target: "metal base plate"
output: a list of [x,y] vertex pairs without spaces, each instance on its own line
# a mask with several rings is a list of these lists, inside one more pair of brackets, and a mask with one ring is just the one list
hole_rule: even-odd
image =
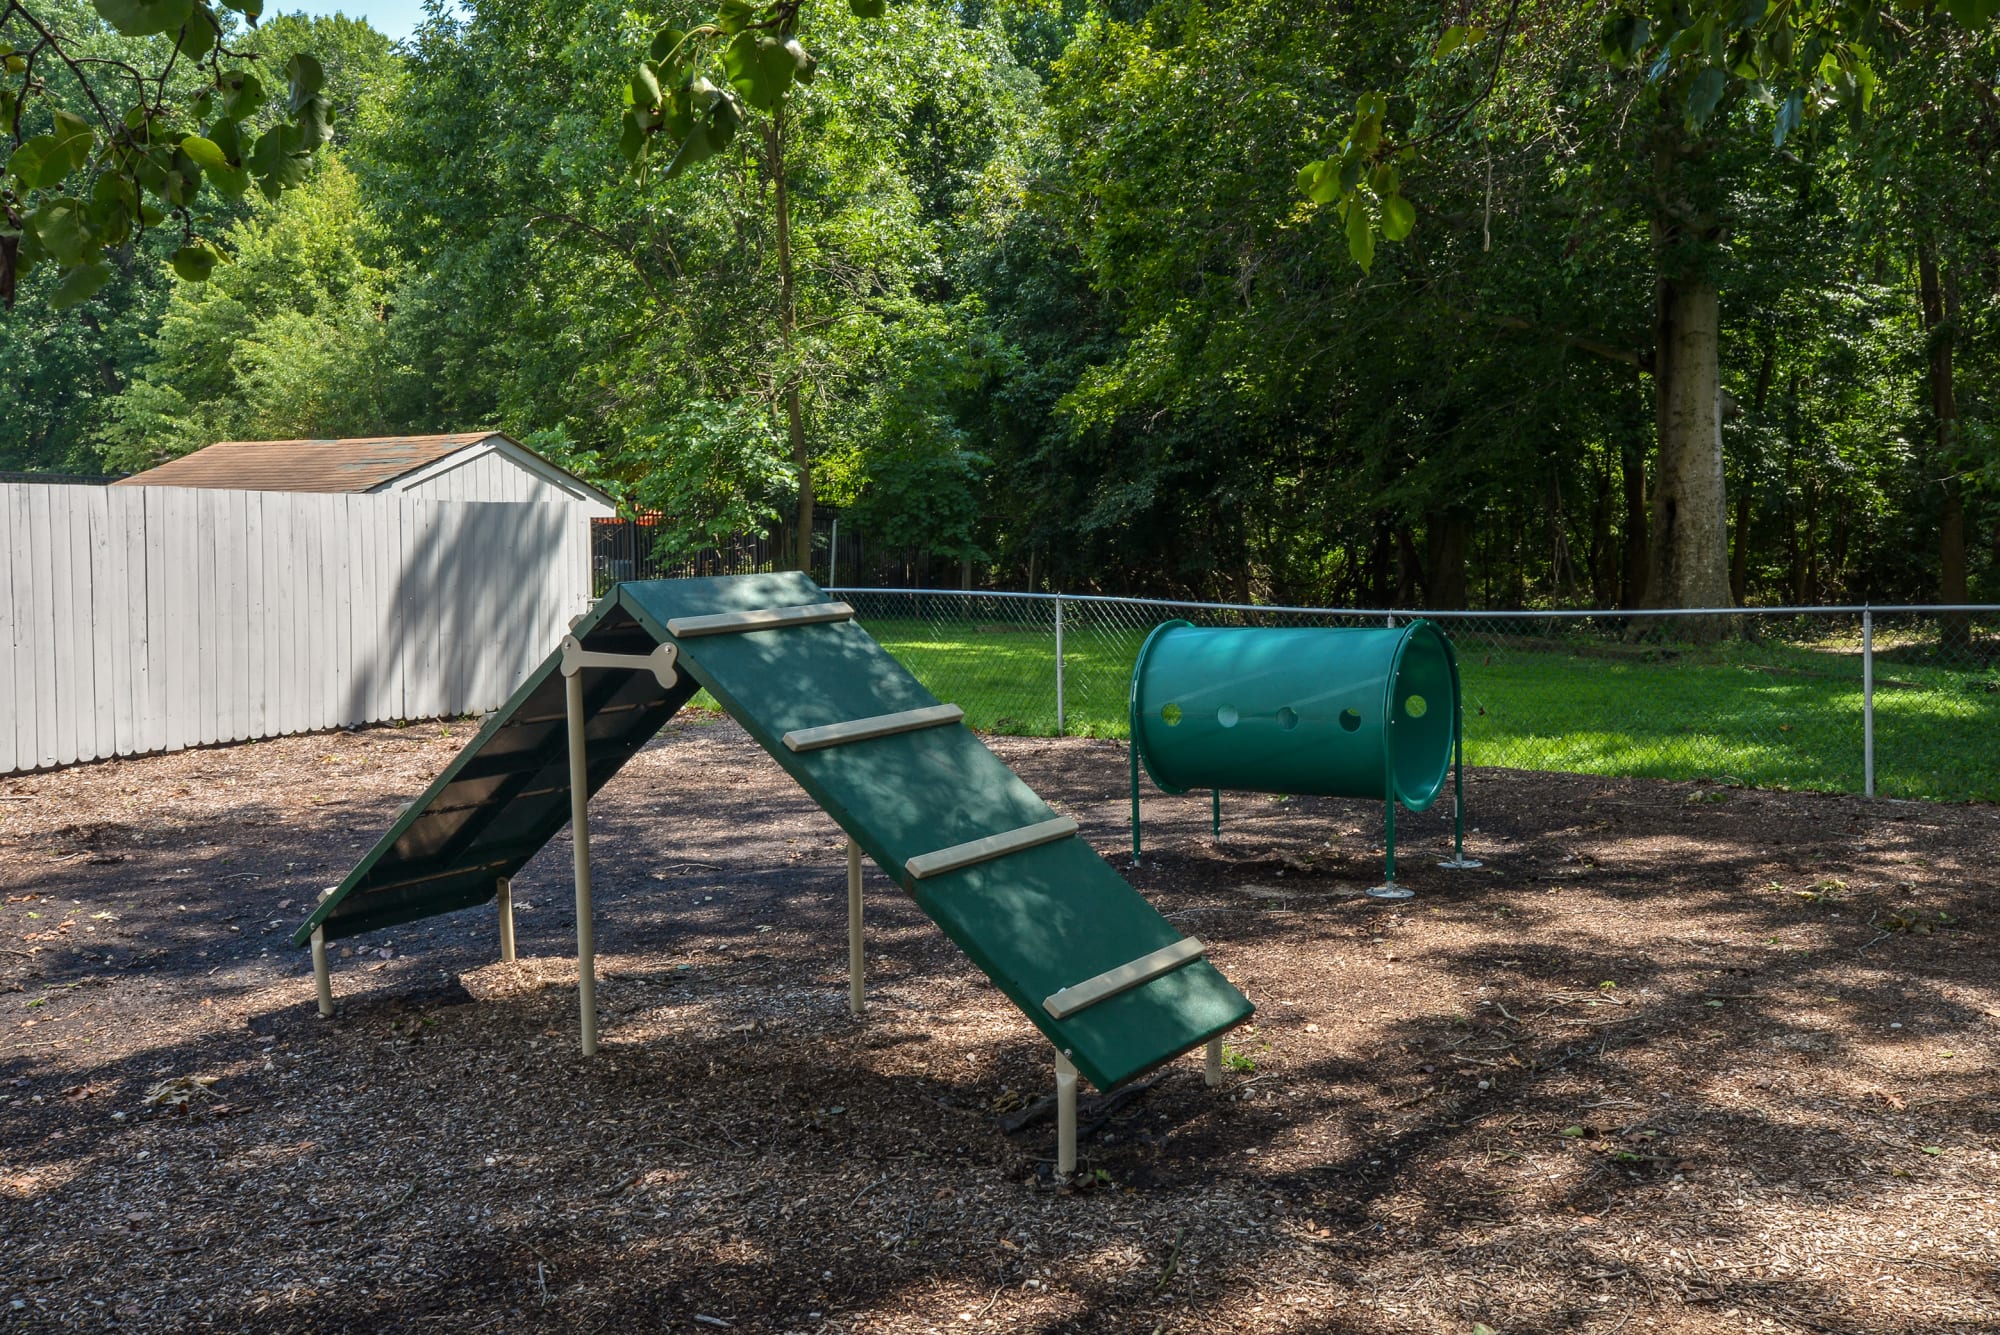
[[1462,855],[1451,860],[1442,861],[1436,864],[1439,868],[1454,869],[1476,869],[1484,866],[1481,861],[1464,857]]
[[1365,892],[1368,896],[1383,900],[1406,900],[1414,897],[1415,891],[1392,883],[1387,883],[1370,888]]

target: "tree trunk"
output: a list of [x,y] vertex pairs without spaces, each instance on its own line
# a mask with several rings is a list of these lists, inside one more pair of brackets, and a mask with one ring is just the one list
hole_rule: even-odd
[[804,427],[796,350],[797,300],[790,241],[789,201],[785,155],[785,116],[782,104],[774,112],[766,132],[769,168],[774,185],[775,236],[780,278],[779,326],[785,363],[785,381],[782,392],[798,492],[794,519],[795,569],[810,574],[812,567],[812,543],[815,494],[811,456]]
[[1750,529],[1752,518],[1752,488],[1747,475],[1739,484],[1730,568],[1730,588],[1733,605],[1743,605],[1747,592],[1747,573]]
[[[1654,374],[1658,429],[1658,461],[1652,490],[1645,604],[1656,607],[1731,607],[1721,424],[1718,292],[1706,279],[1679,279],[1662,276],[1657,283],[1658,332]],[[1721,626],[1687,629],[1709,637],[1721,633]]]
[[[1962,491],[1958,476],[1958,415],[1955,398],[1953,348],[1957,310],[1956,295],[1941,278],[1934,244],[1926,240],[1919,247],[1919,281],[1923,323],[1928,336],[1928,374],[1934,429],[1931,471],[1941,491],[1939,522],[1939,601],[1946,604],[1964,604],[1968,595],[1965,518]],[[1943,648],[1964,650],[1970,643],[1969,617],[1963,612],[1942,614],[1940,629]]]
[[1440,609],[1460,609],[1467,606],[1466,558],[1468,545],[1472,537],[1472,524],[1468,517],[1457,513],[1435,512],[1426,522],[1426,547],[1428,574],[1425,581],[1427,606]]

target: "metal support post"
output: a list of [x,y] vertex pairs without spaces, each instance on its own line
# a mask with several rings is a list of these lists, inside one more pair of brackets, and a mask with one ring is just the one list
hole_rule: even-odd
[[1065,1054],[1059,1051],[1055,1059],[1057,1098],[1058,1143],[1056,1173],[1057,1179],[1066,1182],[1074,1176],[1077,1160],[1077,1069]]
[[849,1003],[851,1013],[857,1017],[863,1014],[865,1002],[864,985],[864,956],[861,848],[851,837],[847,845],[847,874],[849,929]]
[[334,1014],[334,1003],[330,980],[330,971],[325,941],[322,928],[316,926],[311,933],[311,950],[319,1014],[324,1018],[331,1018]]
[[1412,898],[1415,891],[1397,885],[1395,881],[1395,815],[1396,801],[1393,770],[1387,776],[1387,791],[1385,797],[1385,879],[1383,883],[1365,891],[1369,897],[1386,900],[1402,900]]
[[1864,607],[1862,618],[1862,651],[1863,693],[1864,795],[1871,798],[1875,796],[1875,734],[1872,607]]
[[837,516],[831,521],[829,548],[828,587],[837,586],[837,549],[839,520]]
[[565,676],[576,915],[581,1043],[584,1056],[595,1055],[597,1048],[593,933],[587,811],[589,775],[587,761],[582,675],[580,669]]
[[516,958],[514,920],[510,878],[502,877],[497,880],[496,900],[498,917],[500,958],[502,962],[514,962]]
[[1212,790],[1212,842],[1219,842],[1220,834],[1220,790],[1217,788]]
[[1480,861],[1467,858],[1464,852],[1464,811],[1462,709],[1455,711],[1454,722],[1453,768],[1454,778],[1453,809],[1454,855],[1452,859],[1438,864],[1442,869],[1475,869],[1483,866]]
[[1064,678],[1064,637],[1063,604],[1062,597],[1058,593],[1054,598],[1055,666],[1056,733],[1059,737],[1065,735],[1066,722]]
[[1206,1085],[1211,1088],[1219,1087],[1223,1083],[1222,1039],[1218,1037],[1208,1041],[1206,1046],[1204,1068],[1204,1080]]

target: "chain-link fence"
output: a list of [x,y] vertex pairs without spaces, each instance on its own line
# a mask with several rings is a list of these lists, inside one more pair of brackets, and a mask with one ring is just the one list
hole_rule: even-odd
[[1942,800],[2000,799],[2000,608],[1751,609],[1720,613],[1421,613],[1261,607],[1073,596],[842,588],[866,627],[941,698],[959,704],[979,730],[1032,735],[1126,736],[1130,668],[1148,632],[1176,617],[1203,625],[1338,626],[1398,624],[1422,615],[1442,625],[1457,647],[1464,680],[1467,763],[1528,769],[1735,782]]

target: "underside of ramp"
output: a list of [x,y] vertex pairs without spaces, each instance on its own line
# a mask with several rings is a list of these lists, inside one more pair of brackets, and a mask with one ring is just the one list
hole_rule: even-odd
[[[1120,876],[938,700],[803,574],[774,574],[620,584],[572,632],[586,656],[581,676],[588,791],[599,790],[701,687],[709,691],[1094,1085],[1108,1090],[1231,1029],[1253,1013],[1248,1001]],[[296,932],[293,944],[339,938],[484,903],[570,820],[571,794],[562,654],[547,658]],[[645,655],[662,644],[675,648],[678,679],[664,687],[653,672],[588,664],[588,655]]]

